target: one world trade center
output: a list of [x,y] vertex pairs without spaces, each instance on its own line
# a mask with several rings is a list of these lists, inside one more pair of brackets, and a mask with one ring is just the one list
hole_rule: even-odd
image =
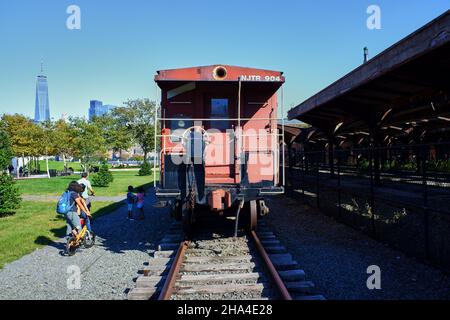
[[42,122],[50,120],[49,100],[48,93],[48,86],[47,77],[43,73],[43,69],[41,64],[41,74],[37,76],[36,89],[35,112],[35,119],[34,117],[35,122]]

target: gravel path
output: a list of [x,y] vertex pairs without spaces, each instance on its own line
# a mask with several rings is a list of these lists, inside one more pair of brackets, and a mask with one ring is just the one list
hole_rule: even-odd
[[[283,243],[305,271],[309,279],[315,282],[317,292],[330,299],[450,299],[450,277],[437,270],[386,246],[347,226],[339,223],[314,209],[304,205],[300,202],[288,197],[271,198],[267,203],[271,210],[270,216],[266,219],[267,224]],[[369,276],[366,272],[370,265],[378,265],[381,269],[381,290],[369,290],[365,284]]]
[[[130,221],[126,219],[127,214],[126,207],[122,207],[115,212],[98,218],[93,226],[94,230],[97,234],[97,243],[93,248],[80,250],[74,257],[63,256],[64,243],[62,239],[55,242],[51,245],[38,250],[6,266],[0,272],[0,300],[7,299],[43,299],[47,300],[62,299],[126,299],[127,289],[134,287],[133,278],[138,277],[137,273],[149,259],[149,253],[152,253],[159,241],[169,228],[171,220],[167,209],[156,209],[151,206],[155,201],[154,193],[151,189],[146,198],[146,219],[142,221]],[[79,266],[81,273],[81,290],[67,290],[68,268],[72,265]]]

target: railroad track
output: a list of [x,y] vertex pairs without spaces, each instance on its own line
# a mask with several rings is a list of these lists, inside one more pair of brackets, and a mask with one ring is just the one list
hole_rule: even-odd
[[182,239],[181,224],[173,224],[170,230],[162,240],[157,251],[143,271],[143,275],[136,278],[136,287],[128,293],[128,300],[147,300],[151,299],[170,300],[269,300],[277,299],[284,300],[324,300],[323,296],[316,295],[314,285],[311,281],[307,281],[305,272],[299,268],[298,264],[270,231],[265,226],[260,224],[258,232],[244,233],[239,233],[236,239],[230,232],[231,228],[218,229],[208,231],[202,228],[202,232],[197,234],[189,242]]

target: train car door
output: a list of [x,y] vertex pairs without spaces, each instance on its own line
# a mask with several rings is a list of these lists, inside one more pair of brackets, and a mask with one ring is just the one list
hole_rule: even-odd
[[232,103],[234,103],[233,99],[226,95],[207,95],[205,98],[206,114],[210,120],[205,125],[205,129],[210,131],[209,138],[210,142],[205,151],[206,155],[205,171],[206,177],[206,183],[215,184],[215,183],[224,184],[230,184],[234,183],[234,153],[233,135],[231,131],[235,122],[228,120],[233,117]]

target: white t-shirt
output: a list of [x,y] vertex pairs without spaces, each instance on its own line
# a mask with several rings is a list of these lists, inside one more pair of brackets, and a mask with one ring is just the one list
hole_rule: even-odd
[[81,179],[77,181],[78,182],[76,183],[85,185],[85,189],[83,193],[82,192],[82,196],[84,199],[88,199],[89,197],[89,192],[88,194],[90,187],[91,189],[91,185],[90,181],[84,178]]

